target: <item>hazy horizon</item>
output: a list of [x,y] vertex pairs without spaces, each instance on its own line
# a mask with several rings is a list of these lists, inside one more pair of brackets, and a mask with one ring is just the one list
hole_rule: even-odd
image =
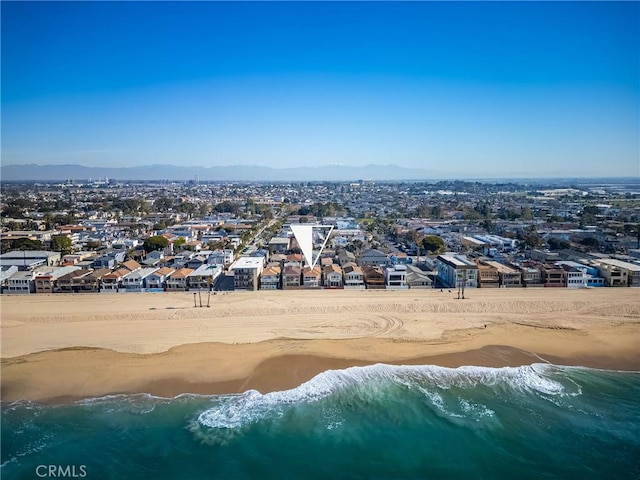
[[278,169],[338,164],[348,167],[383,165],[438,172],[441,176],[454,178],[583,177],[628,177],[640,175],[640,4],[636,2],[398,2],[237,2],[2,2],[2,164],[79,164],[91,167],[130,167],[154,164],[185,166],[265,166]]

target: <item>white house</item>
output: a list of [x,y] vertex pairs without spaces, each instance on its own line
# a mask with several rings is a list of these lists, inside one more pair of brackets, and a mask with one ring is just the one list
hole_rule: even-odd
[[34,280],[35,276],[35,272],[31,271],[17,271],[7,279],[7,284],[6,293],[13,294],[26,294],[35,293],[35,284]]
[[158,270],[157,268],[152,267],[148,268],[141,268],[131,272],[123,277],[121,281],[122,287],[128,292],[141,292],[145,290],[146,286],[146,279],[152,274]]
[[407,289],[408,287],[406,282],[407,270],[407,266],[404,264],[395,264],[397,265],[388,266],[385,270],[385,284],[387,289]]
[[175,271],[173,268],[167,267],[163,267],[150,274],[147,278],[146,283],[146,287],[147,291],[152,290],[164,290],[165,286],[166,279]]

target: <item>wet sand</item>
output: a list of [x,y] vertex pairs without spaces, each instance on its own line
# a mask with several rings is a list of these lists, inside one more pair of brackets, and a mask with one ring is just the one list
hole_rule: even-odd
[[638,289],[509,289],[468,291],[466,300],[456,300],[455,292],[427,290],[391,291],[336,291],[250,292],[211,296],[209,308],[193,308],[193,293],[5,296],[1,299],[2,327],[2,401],[29,400],[62,401],[109,394],[142,392],[171,397],[182,393],[233,393],[253,389],[263,392],[291,388],[326,370],[381,362],[396,364],[432,364],[453,367],[464,365],[512,366],[541,362],[625,370],[640,370],[640,305]]

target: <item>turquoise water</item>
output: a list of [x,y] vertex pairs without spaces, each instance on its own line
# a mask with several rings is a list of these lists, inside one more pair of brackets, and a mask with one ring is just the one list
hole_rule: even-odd
[[449,479],[640,478],[640,373],[607,371],[542,364],[512,368],[463,367],[455,369],[432,366],[392,366],[378,365],[325,372],[292,390],[263,395],[253,390],[240,395],[205,396],[183,395],[168,400],[147,395],[110,396],[63,405],[44,405],[22,402],[2,406],[2,479],[35,478],[49,471],[38,466],[69,467],[55,472],[82,478],[144,479],[203,478],[238,479]]

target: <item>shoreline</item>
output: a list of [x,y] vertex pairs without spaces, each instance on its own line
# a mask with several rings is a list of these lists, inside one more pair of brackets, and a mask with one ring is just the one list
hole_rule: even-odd
[[635,289],[571,291],[474,290],[464,302],[435,291],[337,292],[257,292],[217,296],[214,308],[193,308],[193,299],[184,294],[146,294],[10,297],[1,298],[2,317],[1,402],[24,400],[57,403],[121,393],[145,393],[170,398],[182,393],[210,394],[239,393],[254,388],[262,393],[293,388],[325,370],[375,364],[503,367],[542,363],[631,371],[640,371],[640,303]]
[[[52,404],[69,403],[83,399],[122,394],[146,394],[170,398],[183,394],[199,394],[208,395],[241,393],[251,389],[266,393],[294,388],[324,371],[383,363],[393,365],[435,365],[452,368],[464,366],[495,367],[515,367],[537,363],[634,372],[640,371],[640,352],[632,349],[587,353],[571,356],[559,356],[541,352],[532,352],[506,345],[488,345],[462,351],[467,343],[444,343],[433,345],[376,341],[382,352],[392,346],[401,358],[394,358],[387,355],[371,355],[366,358],[357,358],[359,346],[368,349],[373,345],[368,341],[330,341],[332,349],[340,346],[346,351],[351,350],[355,356],[330,356],[314,353],[325,349],[314,341],[271,340],[254,344],[235,345],[215,344],[193,344],[176,347],[167,352],[143,355],[80,347],[35,353],[2,360],[1,403],[9,403],[22,400]],[[428,351],[430,346],[444,352],[401,359],[403,351],[414,352],[418,349]],[[283,343],[289,345],[282,354],[270,356],[271,352]],[[233,364],[230,368],[202,368],[207,364],[224,366],[230,358]]]

